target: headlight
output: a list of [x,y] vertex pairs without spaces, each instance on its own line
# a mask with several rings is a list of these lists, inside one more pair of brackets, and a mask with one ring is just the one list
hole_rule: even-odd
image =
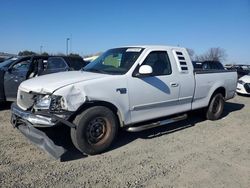
[[59,96],[57,96],[53,95],[51,98],[50,110],[53,111],[61,111],[65,106],[64,100],[63,97]]
[[65,106],[65,104],[63,98],[61,96],[51,95],[39,95],[38,97],[37,95],[36,101],[34,107],[35,109],[40,110],[44,110],[57,111],[61,111]]
[[244,85],[246,83],[242,80],[238,80],[238,83]]
[[51,101],[51,97],[48,95],[43,96],[45,95],[38,95],[36,99],[36,101],[34,107],[36,109],[49,109]]

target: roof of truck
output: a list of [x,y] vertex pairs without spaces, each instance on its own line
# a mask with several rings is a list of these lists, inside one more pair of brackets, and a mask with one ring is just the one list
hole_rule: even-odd
[[174,46],[160,45],[132,45],[128,46],[122,46],[122,47],[137,48],[145,48],[149,49],[153,48],[156,49],[154,48],[160,49],[164,48],[165,49],[174,49],[172,48],[186,49],[184,47]]

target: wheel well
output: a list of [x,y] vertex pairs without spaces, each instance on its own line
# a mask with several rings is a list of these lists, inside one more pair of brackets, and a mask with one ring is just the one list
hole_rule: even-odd
[[218,93],[221,93],[223,96],[224,98],[226,95],[226,91],[224,87],[220,87],[218,88],[214,91],[214,92],[212,96]]
[[214,95],[218,93],[221,93],[225,99],[226,92],[225,89],[226,88],[220,87],[216,89],[211,96],[208,104],[209,105]]
[[87,109],[88,108],[96,106],[103,106],[108,108],[114,113],[118,120],[121,127],[123,125],[123,121],[122,120],[121,115],[117,107],[111,103],[103,101],[91,101],[86,103],[85,103],[77,109],[77,111],[71,116],[70,120],[72,120],[81,112]]

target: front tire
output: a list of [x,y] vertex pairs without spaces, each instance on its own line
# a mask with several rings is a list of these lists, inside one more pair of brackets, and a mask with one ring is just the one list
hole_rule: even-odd
[[80,114],[76,116],[75,120],[73,122],[76,126],[76,128],[71,128],[71,138],[73,143],[77,149],[86,154],[93,155],[101,153],[110,147],[116,136],[118,131],[118,123],[117,118],[111,110],[106,107],[100,106],[94,106],[96,107],[91,107]]
[[210,102],[208,108],[207,106],[206,117],[208,120],[218,120],[221,116],[223,112],[224,106],[224,99],[221,93],[218,93],[214,95],[213,96]]

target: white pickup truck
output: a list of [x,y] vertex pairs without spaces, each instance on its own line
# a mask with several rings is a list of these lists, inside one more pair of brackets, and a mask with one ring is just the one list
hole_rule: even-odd
[[108,50],[95,60],[80,71],[76,71],[57,73],[34,78],[26,81],[21,84],[18,91],[17,102],[12,105],[12,124],[34,143],[44,149],[56,158],[60,157],[64,151],[62,147],[55,145],[53,141],[44,134],[42,127],[69,126],[71,131],[71,139],[76,148],[82,152],[91,155],[100,153],[108,149],[114,140],[120,127],[129,131],[139,131],[177,121],[186,118],[186,112],[197,109],[205,109],[206,118],[210,120],[215,120],[219,119],[223,111],[224,101],[233,98],[235,94],[237,82],[237,73],[233,71],[219,70],[194,70],[192,63],[186,49],[181,47],[159,46],[133,46],[131,47],[122,47]]

